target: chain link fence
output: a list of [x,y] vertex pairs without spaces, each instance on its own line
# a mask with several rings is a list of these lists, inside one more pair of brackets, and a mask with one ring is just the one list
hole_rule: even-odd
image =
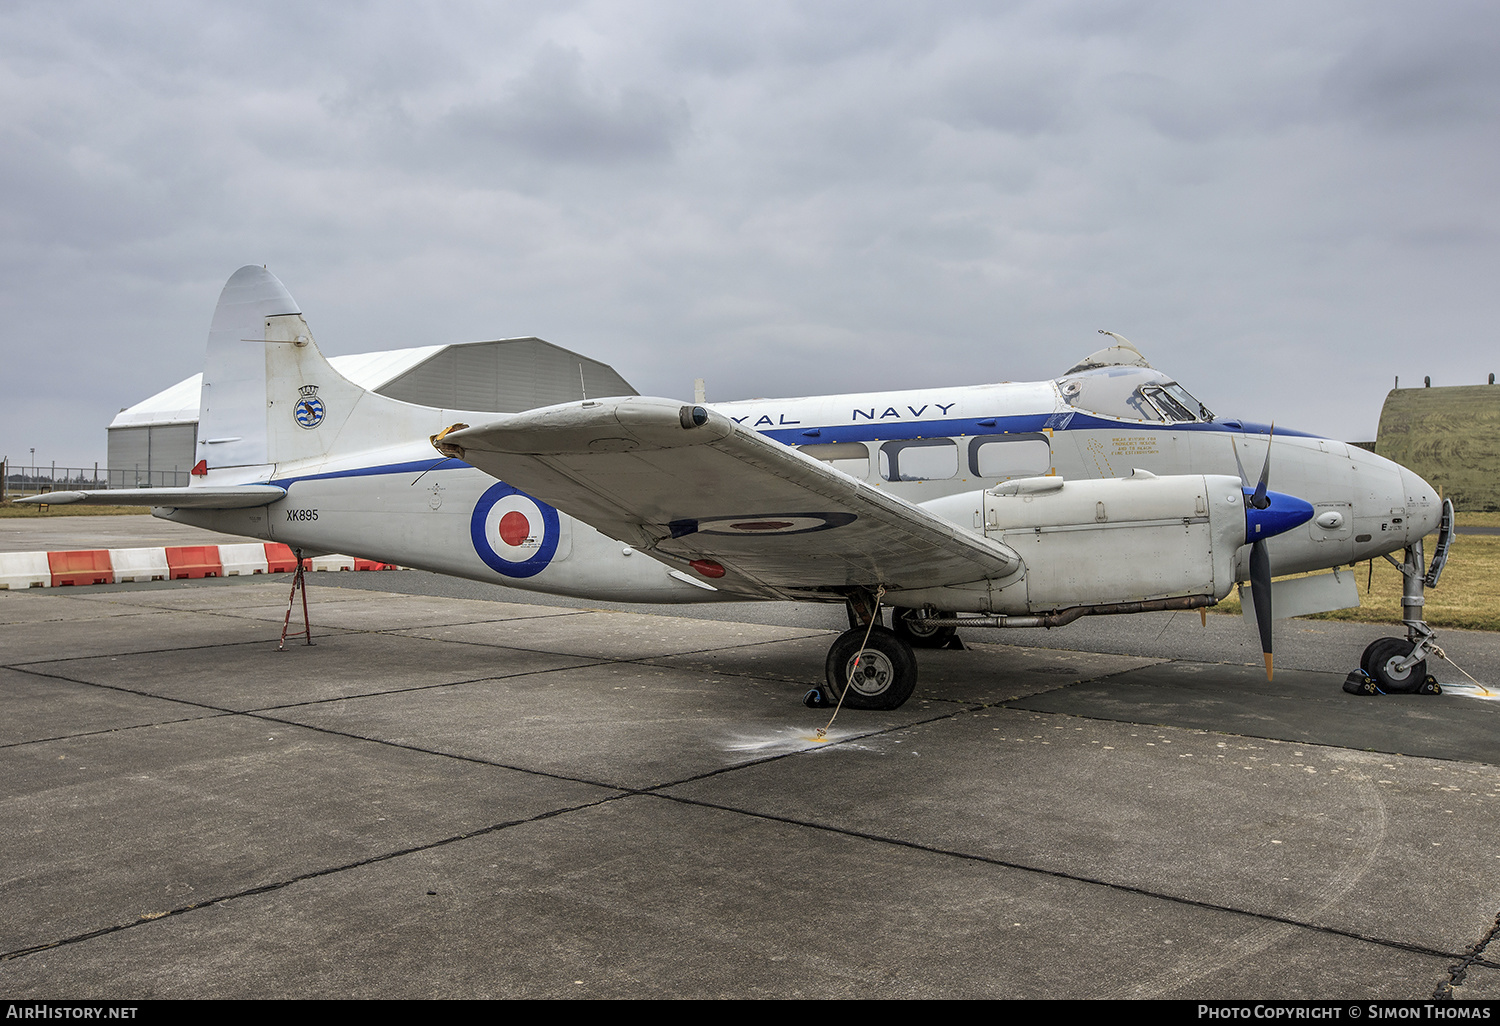
[[0,462],[0,501],[9,500],[53,491],[169,487],[186,487],[191,480],[188,468],[149,471],[142,467],[103,469],[96,463],[92,468],[62,467],[54,465],[21,465],[9,460]]

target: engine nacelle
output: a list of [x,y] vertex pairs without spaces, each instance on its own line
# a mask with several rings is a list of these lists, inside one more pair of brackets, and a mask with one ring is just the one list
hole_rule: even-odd
[[1226,596],[1236,581],[1235,554],[1246,542],[1246,517],[1240,481],[1223,475],[1155,475],[1139,470],[1127,479],[1066,481],[1059,477],[1017,479],[988,490],[934,500],[924,508],[978,530],[1015,550],[1023,558],[1023,570],[1006,578],[970,586],[892,593],[889,599],[899,606],[929,605],[942,610],[1017,614],[1060,610],[1075,607],[1103,607],[1197,596],[1216,601]]

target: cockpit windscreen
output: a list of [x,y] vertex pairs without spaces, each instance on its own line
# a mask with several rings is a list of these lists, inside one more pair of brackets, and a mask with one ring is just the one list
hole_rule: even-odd
[[1082,371],[1058,380],[1057,385],[1062,398],[1076,409],[1119,418],[1155,422],[1208,422],[1214,419],[1213,413],[1177,383],[1154,368],[1133,366],[1108,366]]

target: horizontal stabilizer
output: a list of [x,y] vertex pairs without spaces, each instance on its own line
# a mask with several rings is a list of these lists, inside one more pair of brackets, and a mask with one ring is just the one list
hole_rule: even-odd
[[234,509],[266,506],[284,497],[287,489],[278,486],[261,484],[233,486],[206,486],[181,488],[114,489],[90,491],[58,491],[17,499],[20,503],[43,504],[59,504],[128,505],[198,509]]

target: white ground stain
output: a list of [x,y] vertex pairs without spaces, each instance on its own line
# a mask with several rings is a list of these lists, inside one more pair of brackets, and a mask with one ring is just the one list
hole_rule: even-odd
[[1500,701],[1500,689],[1479,684],[1459,683],[1445,683],[1441,685],[1444,695],[1453,695],[1463,697],[1477,698],[1483,700]]
[[725,750],[738,753],[752,752],[759,754],[772,754],[812,749],[853,735],[835,730],[829,731],[823,740],[817,737],[815,728],[797,726],[779,729],[758,735],[740,734],[730,735],[724,742]]

